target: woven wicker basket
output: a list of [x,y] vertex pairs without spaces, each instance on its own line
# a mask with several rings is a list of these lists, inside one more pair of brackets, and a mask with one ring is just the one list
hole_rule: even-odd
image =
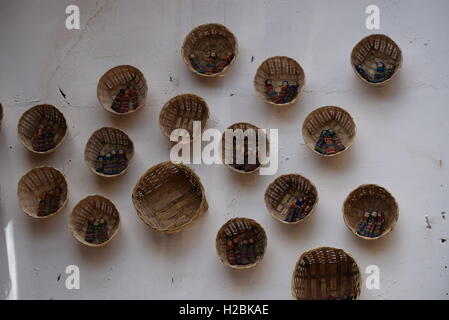
[[332,106],[325,106],[315,110],[308,115],[304,121],[302,131],[303,137],[306,144],[311,150],[323,156],[328,157],[336,155],[348,150],[353,143],[356,135],[356,126],[353,119],[349,113],[340,107]]
[[19,180],[17,192],[20,206],[25,213],[34,218],[44,219],[55,215],[62,211],[68,200],[68,189],[66,180],[63,174],[55,168],[49,167],[39,167],[33,169],[27,173]]
[[346,253],[340,249],[328,247],[321,247],[306,252],[301,255],[296,263],[292,278],[292,294],[295,299],[304,300],[355,300],[360,296],[361,290],[361,276],[359,268],[353,257]]
[[67,123],[63,114],[55,107],[51,105],[38,105],[31,108],[24,113],[19,120],[18,125],[18,137],[22,144],[30,151],[37,154],[44,154],[52,152],[62,144],[67,132]]
[[199,132],[194,136],[193,127],[193,121],[201,121],[201,134],[204,130],[209,117],[209,109],[205,101],[199,96],[192,94],[183,94],[174,97],[167,102],[163,107],[160,113],[159,124],[161,131],[165,136],[169,138],[174,130],[179,129],[184,129],[188,131],[190,138],[186,141],[192,141],[199,136]]
[[108,111],[117,115],[130,114],[142,108],[145,104],[148,91],[147,83],[145,78],[141,71],[134,67],[129,65],[122,65],[113,68],[106,72],[100,79],[97,88],[97,96],[102,107]]
[[74,208],[70,216],[69,223],[69,230],[76,239],[83,244],[90,247],[98,247],[106,245],[118,232],[120,228],[120,216],[118,211],[114,204],[108,199],[99,195],[91,195],[80,201]]
[[[239,144],[237,139],[226,139],[226,131],[222,135],[221,145],[219,149],[220,150],[220,154],[223,164],[234,172],[245,174],[257,172],[264,163],[266,159],[264,157],[265,152],[259,153],[261,149],[266,151],[267,157],[269,154],[269,142],[268,138],[264,132],[260,132],[263,137],[261,141],[259,141],[261,136],[258,136],[258,127],[249,123],[241,122],[229,126],[226,130],[242,130],[243,134],[247,133],[247,139],[244,138],[244,146]],[[241,152],[243,163],[240,164],[237,158],[237,151],[241,149]],[[226,163],[226,154],[232,155],[232,163]],[[255,158],[255,163],[251,163],[249,156],[250,152]],[[251,143],[250,145],[250,141],[256,141],[256,147]],[[263,140],[265,140],[265,145],[264,147]]]
[[298,100],[305,83],[305,74],[303,69],[298,62],[291,58],[283,56],[275,56],[265,60],[259,67],[254,78],[254,85],[257,92],[270,104],[285,106],[293,104]]
[[298,224],[313,213],[314,210],[318,201],[318,193],[316,188],[312,182],[306,178],[298,174],[287,174],[279,177],[273,182],[270,184],[266,190],[264,198],[267,209],[271,213],[273,217],[282,222],[288,224]]
[[380,34],[374,34],[366,37],[357,44],[352,51],[350,60],[352,68],[358,77],[364,82],[373,86],[381,86],[388,83],[397,75],[401,68],[403,59],[402,52],[398,45],[391,39],[388,36]]
[[110,127],[103,127],[92,134],[86,145],[84,155],[86,165],[96,174],[103,177],[116,177],[126,173],[130,161],[134,154],[134,147],[133,143],[127,134],[118,129]]
[[198,176],[188,167],[182,164],[177,164],[167,161],[152,167],[141,177],[134,188],[132,195],[133,203],[138,215],[145,224],[158,231],[168,234],[175,233],[180,231],[190,224],[209,208],[206,199],[204,189]]
[[[343,206],[343,213],[344,221],[349,230],[359,237],[364,239],[373,240],[381,238],[388,234],[393,229],[397,222],[399,214],[399,208],[394,196],[384,188],[380,186],[372,184],[367,184],[365,185],[361,185],[350,193],[345,200]],[[383,214],[383,222],[377,232],[378,236],[367,236],[358,232],[358,228],[364,217],[367,212],[370,213],[374,212]]]
[[229,68],[235,60],[238,53],[238,45],[236,37],[224,25],[212,23],[213,24],[203,24],[193,29],[186,37],[182,46],[181,53],[184,61],[191,71],[196,74],[205,77],[213,77],[222,76]]
[[232,268],[239,269],[247,269],[255,266],[263,259],[267,244],[267,237],[264,229],[254,220],[246,218],[234,218],[225,223],[220,229],[217,234],[216,241],[216,247],[217,253],[221,261],[226,265]]

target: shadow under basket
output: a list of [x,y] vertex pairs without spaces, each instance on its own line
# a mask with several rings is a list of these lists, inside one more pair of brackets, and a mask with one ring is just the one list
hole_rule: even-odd
[[63,114],[55,107],[51,105],[38,105],[31,108],[24,113],[19,120],[18,125],[18,137],[22,144],[31,152],[38,154],[50,153],[60,146],[66,136],[67,130],[67,123]]
[[179,232],[194,221],[209,208],[206,199],[204,189],[198,176],[188,167],[182,164],[177,164],[167,161],[159,164],[149,169],[139,180],[134,188],[132,195],[132,200],[138,215],[145,224],[158,231],[169,234]]
[[393,229],[397,222],[399,214],[399,210],[398,205],[394,197],[384,188],[380,186],[372,184],[368,184],[360,186],[349,194],[345,200],[343,206],[343,213],[344,221],[349,230],[357,236],[364,239],[372,240],[382,238]]
[[126,173],[129,163],[134,154],[134,147],[133,143],[127,134],[117,128],[105,127],[94,132],[91,136],[86,145],[84,155],[86,165],[96,174],[103,177],[116,177]]
[[141,71],[134,67],[129,65],[122,65],[113,68],[106,72],[100,79],[97,88],[97,95],[99,102],[103,108],[112,113],[118,115],[130,114],[142,108],[145,104],[148,91],[147,81]]
[[[181,142],[190,142],[201,135],[205,128],[209,117],[209,109],[203,98],[193,94],[181,94],[170,99],[163,107],[160,113],[159,122],[160,129],[164,136],[169,138],[174,130],[179,129],[187,130],[188,136],[184,137],[181,132],[177,135],[182,137]],[[194,133],[194,121],[199,121],[201,125],[200,131]]]
[[25,213],[34,218],[47,218],[61,212],[68,200],[68,189],[66,180],[63,174],[55,168],[49,167],[39,167],[31,170],[22,177],[19,182],[17,192],[20,206]]
[[118,233],[120,226],[120,215],[114,204],[108,199],[99,195],[91,195],[80,201],[74,208],[70,216],[69,223],[69,228],[72,234],[78,241],[87,246],[94,247],[99,247],[106,244]]
[[224,25],[212,23],[201,25],[193,29],[186,37],[182,46],[181,53],[184,61],[191,71],[199,76],[208,77],[215,77],[224,75],[224,74],[235,60],[238,53],[238,45],[236,37]]
[[304,121],[302,131],[303,137],[306,144],[311,150],[320,155],[327,157],[334,156],[348,150],[353,143],[356,135],[356,126],[354,121],[350,114],[342,108],[334,106],[325,106],[315,110],[308,115]]
[[302,300],[355,300],[360,296],[361,290],[361,276],[359,268],[353,257],[346,253],[340,249],[328,247],[321,247],[306,252],[301,255],[296,263],[292,278],[292,294],[295,299]]
[[3,117],[3,107],[1,103],[0,104],[0,128],[2,123]]
[[381,86],[388,83],[399,73],[403,59],[402,52],[398,45],[391,39],[388,36],[380,34],[374,34],[366,37],[359,42],[353,49],[351,55],[351,65],[355,73],[364,82],[373,86]]
[[217,234],[216,241],[216,247],[217,253],[221,261],[226,265],[232,268],[239,269],[247,269],[255,266],[263,259],[267,244],[267,238],[264,228],[254,220],[246,218],[234,218],[225,223],[220,229]]
[[318,201],[318,196],[317,189],[311,181],[304,177],[298,174],[287,174],[279,177],[269,185],[265,193],[264,199],[267,208],[273,217],[282,222],[288,224],[295,224],[299,223],[312,214]]
[[[226,129],[222,136],[220,148],[220,153],[223,164],[234,172],[245,174],[257,172],[265,163],[269,154],[269,141],[265,133],[256,126],[249,123],[241,122],[232,125]],[[228,139],[226,132],[229,133]]]
[[254,85],[256,90],[265,100],[267,102],[274,105],[285,106],[290,105],[296,102],[300,95],[305,83],[305,74],[303,69],[298,62],[291,58],[283,56],[277,56],[266,59],[259,67],[254,78]]

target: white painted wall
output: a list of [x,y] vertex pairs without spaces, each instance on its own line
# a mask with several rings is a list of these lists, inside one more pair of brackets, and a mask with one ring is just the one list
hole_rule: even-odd
[[[291,272],[298,257],[305,250],[324,245],[339,247],[354,255],[363,271],[369,265],[379,265],[381,272],[381,290],[363,290],[362,299],[449,298],[448,242],[442,243],[440,238],[448,238],[448,224],[442,218],[441,211],[448,211],[449,161],[448,143],[449,45],[447,38],[449,1],[380,1],[376,0],[318,1],[161,1],[95,1],[6,1],[2,0],[0,7],[0,100],[5,108],[5,117],[0,132],[0,183],[1,189],[0,274],[1,296],[36,299],[124,298],[153,299],[209,298],[214,299],[290,299]],[[137,217],[131,201],[131,190],[138,179],[150,166],[168,159],[170,144],[160,132],[157,121],[160,108],[173,95],[191,91],[205,98],[211,109],[210,127],[222,129],[237,121],[248,121],[265,128],[280,128],[279,174],[297,172],[310,178],[319,189],[320,201],[313,217],[299,227],[282,225],[268,214],[263,202],[264,190],[275,176],[238,176],[223,166],[193,165],[205,186],[210,209],[206,215],[179,235],[167,236],[152,231]],[[354,75],[349,62],[350,50],[360,39],[373,32],[365,28],[365,6],[377,4],[381,11],[381,30],[400,45],[404,54],[404,64],[400,75],[389,87],[378,89],[367,87]],[[376,183],[384,186],[396,196],[400,207],[400,217],[396,229],[383,240],[368,242],[355,238],[344,226],[341,210],[343,200],[352,189],[363,183]],[[236,62],[223,79],[205,81],[192,75],[179,56],[182,39],[194,27],[207,21],[226,24],[238,38],[241,50]],[[358,136],[353,148],[339,157],[322,160],[303,144],[300,128],[306,115],[318,106],[340,105],[352,114],[358,126]],[[15,188],[20,177],[32,167],[49,164],[62,170],[68,177],[70,200],[63,213],[46,221],[33,220],[20,211]],[[224,222],[235,215],[257,219],[267,230],[268,246],[264,261],[254,269],[245,271],[229,270],[216,257],[214,244],[216,233]],[[68,215],[75,204],[86,195],[96,193],[110,197],[121,211],[123,225],[118,235],[107,247],[96,249],[82,247],[67,231]],[[272,55],[288,55],[298,60],[306,71],[306,86],[300,102],[285,110],[277,110],[262,101],[253,88],[252,80],[259,63]],[[102,109],[96,99],[96,82],[107,69],[120,64],[132,64],[143,71],[150,87],[147,107],[132,116],[116,118]],[[107,124],[125,130],[134,140],[136,152],[128,174],[112,181],[96,178],[85,165],[83,159],[84,146],[93,131]],[[50,156],[35,156],[25,150],[16,137],[17,122],[23,112],[37,103],[50,103],[59,107],[69,120],[69,134],[62,147]],[[65,30],[65,7],[70,4],[80,5],[82,31]],[[81,274],[81,290],[65,289],[65,267],[72,264],[79,265]],[[429,215],[432,229],[426,229],[424,214]],[[67,94],[67,102],[61,97],[59,87]]]

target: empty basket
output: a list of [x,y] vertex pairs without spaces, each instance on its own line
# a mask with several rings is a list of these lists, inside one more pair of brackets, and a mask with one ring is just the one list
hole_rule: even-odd
[[50,153],[60,146],[67,133],[67,124],[64,115],[55,107],[51,105],[38,105],[31,108],[24,113],[19,120],[18,125],[18,135],[19,139],[26,149],[34,153],[41,154]]
[[358,298],[361,292],[361,277],[359,268],[355,261],[351,256],[340,249],[328,247],[322,247],[305,252],[302,254],[297,262],[293,272],[292,283],[292,294],[295,299],[304,300],[354,300]]
[[55,168],[49,167],[39,167],[33,169],[27,173],[19,180],[17,192],[20,206],[25,213],[34,218],[47,218],[61,212],[68,199],[68,189],[66,180],[63,174]]
[[364,82],[374,86],[384,85],[390,82],[398,73],[402,65],[402,52],[398,45],[391,39],[388,36],[380,34],[374,34],[366,37],[357,44],[352,51],[351,56],[351,66],[358,77]]
[[[258,127],[249,123],[241,122],[232,125],[226,129],[222,136],[220,151],[223,164],[233,171],[245,174],[255,172],[259,170],[261,166],[265,164],[266,158],[269,154],[269,141],[264,131],[259,131]],[[227,130],[230,134],[227,139],[226,134]]]
[[226,265],[232,268],[239,269],[247,269],[255,266],[260,262],[264,255],[267,243],[267,236],[262,226],[252,219],[244,218],[234,218],[225,223],[220,229],[217,234],[216,241],[216,247],[217,253],[221,261]]
[[193,29],[186,37],[183,43],[181,51],[183,59],[186,64],[193,73],[205,77],[215,77],[224,75],[224,74],[235,60],[238,53],[238,46],[236,37],[224,25],[212,23],[201,25]]
[[[161,131],[165,136],[169,138],[174,130],[179,129],[183,129],[187,131],[189,135],[181,140],[191,141],[201,135],[205,128],[209,117],[209,109],[203,98],[193,94],[183,94],[174,97],[167,102],[163,107],[160,113],[159,124]],[[201,128],[199,132],[194,132],[193,129],[194,121],[201,121]],[[179,132],[178,136],[183,136],[183,132]]]
[[298,62],[291,58],[283,56],[277,56],[266,59],[259,67],[254,78],[254,85],[257,92],[269,103],[275,105],[281,105],[285,106],[290,105],[297,101],[304,86],[305,82],[305,74],[303,69]]
[[97,247],[105,245],[118,233],[120,226],[120,215],[114,204],[108,199],[99,195],[91,195],[80,201],[74,208],[70,216],[69,223],[69,228],[73,236],[84,245],[92,247]]
[[344,201],[343,210],[344,221],[349,230],[357,236],[361,238],[370,240],[382,238],[392,230],[397,223],[399,212],[398,204],[392,194],[382,187],[374,184],[366,184],[360,186],[351,192]]
[[347,150],[352,144],[356,135],[356,125],[350,114],[342,108],[334,106],[326,106],[315,110],[308,115],[304,121],[302,131],[303,137],[306,144],[310,149],[319,154],[327,157],[339,154]]
[[134,147],[133,143],[127,134],[118,129],[110,127],[104,127],[94,132],[88,141],[84,153],[86,165],[97,175],[105,177],[114,177],[122,175],[127,171],[129,162],[132,158],[134,153]]
[[146,80],[141,71],[134,67],[129,65],[122,65],[113,68],[106,72],[100,79],[97,88],[97,96],[100,103],[106,110],[115,114],[120,115],[133,113],[141,108],[145,105],[148,89]]
[[145,224],[158,231],[169,234],[180,231],[195,220],[201,213],[205,212],[208,208],[204,190],[199,177],[188,167],[182,164],[177,164],[167,161],[159,164],[149,169],[139,180],[134,188],[132,195],[132,200],[138,215]]
[[279,177],[269,185],[265,193],[265,203],[267,208],[274,218],[286,224],[296,224],[312,214],[318,201],[318,195],[317,190],[313,183],[308,179],[298,174],[287,174]]

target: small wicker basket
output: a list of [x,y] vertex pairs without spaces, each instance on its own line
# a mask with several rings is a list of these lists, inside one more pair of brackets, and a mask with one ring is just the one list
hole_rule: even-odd
[[118,211],[114,204],[108,199],[99,195],[91,195],[80,201],[74,208],[70,216],[69,223],[69,230],[76,239],[83,244],[90,247],[98,247],[106,245],[118,232],[120,228],[120,216]]
[[314,210],[318,201],[318,193],[316,188],[310,180],[298,174],[287,174],[279,177],[273,182],[270,184],[266,190],[264,198],[267,209],[271,213],[273,217],[282,222],[288,224],[298,224],[313,213]]
[[99,101],[103,108],[112,113],[119,115],[130,114],[142,108],[145,104],[148,91],[147,83],[145,78],[141,71],[134,67],[129,65],[122,65],[113,68],[106,72],[100,79],[97,88],[97,96]]
[[177,164],[167,161],[152,167],[141,177],[134,188],[132,195],[132,200],[138,215],[145,224],[158,231],[168,234],[179,232],[194,221],[209,208],[206,199],[204,189],[198,176],[188,166],[181,164]]
[[18,125],[18,138],[28,151],[38,154],[43,154],[50,153],[61,145],[67,133],[67,123],[63,114],[55,107],[51,105],[38,105],[31,108],[24,113],[19,120]]
[[44,219],[55,215],[62,211],[68,200],[68,189],[66,180],[63,174],[55,168],[49,167],[39,167],[33,169],[27,173],[19,180],[17,192],[20,206],[25,213],[34,218]]
[[358,77],[364,82],[373,86],[381,86],[388,83],[397,75],[401,68],[403,59],[402,52],[398,45],[391,39],[388,36],[380,34],[374,34],[366,37],[359,42],[353,49],[351,55],[351,66]]
[[344,201],[343,208],[343,215],[345,224],[352,233],[361,238],[371,240],[379,239],[386,235],[393,229],[397,222],[399,214],[399,208],[394,196],[384,188],[374,184],[366,184],[360,186],[351,192]]
[[216,242],[216,247],[217,253],[221,261],[226,265],[232,268],[239,269],[247,269],[255,266],[263,259],[267,244],[267,238],[264,228],[254,220],[246,218],[233,218],[224,224],[217,233]]
[[337,155],[349,149],[353,143],[356,135],[356,126],[354,121],[350,114],[342,108],[334,106],[325,106],[315,110],[308,115],[304,121],[302,131],[303,137],[306,144],[311,150],[322,156],[328,157]]
[[238,53],[238,45],[236,37],[224,25],[212,23],[201,25],[193,29],[186,37],[182,46],[181,53],[184,61],[192,72],[200,76],[212,78],[212,77],[223,76],[235,60]]
[[[174,130],[179,129],[183,129],[187,130],[189,134],[189,138],[184,140],[189,141],[189,142],[198,137],[204,130],[209,117],[209,109],[203,98],[193,94],[184,94],[173,97],[163,107],[160,113],[159,124],[161,131],[165,136],[169,138]],[[193,121],[201,121],[201,131],[197,133],[193,131]],[[178,135],[182,137],[182,132]],[[183,138],[180,142],[184,142]]]
[[110,127],[103,127],[92,134],[86,145],[84,155],[86,165],[96,174],[103,177],[116,177],[126,173],[130,161],[134,154],[134,147],[133,143],[127,134],[118,129]]
[[302,300],[355,300],[360,296],[361,290],[361,276],[359,268],[353,257],[348,254],[341,249],[326,247],[321,247],[306,252],[301,255],[296,263],[292,278],[292,294],[295,299]]
[[305,74],[303,69],[298,62],[291,58],[283,56],[275,56],[265,60],[259,67],[254,78],[254,85],[257,92],[269,103],[273,105],[286,106],[293,104],[298,100],[305,83]]
[[[269,141],[264,131],[261,130],[256,126],[249,123],[241,122],[229,126],[222,135],[221,145],[219,149],[222,161],[223,164],[234,172],[245,174],[257,172],[267,159],[264,157],[269,155]],[[230,139],[226,139],[226,130],[231,130],[235,135]],[[243,134],[240,140],[238,137],[240,132]],[[229,157],[227,162],[226,155]]]

